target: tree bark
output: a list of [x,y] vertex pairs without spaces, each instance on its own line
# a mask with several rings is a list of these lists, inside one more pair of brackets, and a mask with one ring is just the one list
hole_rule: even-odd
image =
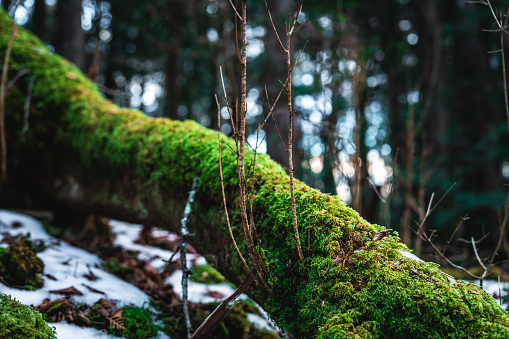
[[67,0],[63,1],[58,1],[57,3],[56,16],[55,14],[56,21],[54,37],[54,43],[55,51],[72,62],[82,70],[84,70],[84,33],[81,27],[82,1],[80,0]]
[[35,0],[33,9],[32,22],[32,29],[35,35],[40,39],[44,41],[45,39],[45,32],[46,10],[45,0]]
[[7,11],[8,11],[11,4],[11,0],[2,0],[2,7]]
[[[189,231],[195,234],[193,245],[209,262],[234,283],[239,284],[246,277],[242,263],[235,251],[225,221],[219,178],[217,133],[190,121],[183,122],[145,117],[141,112],[120,108],[101,97],[94,85],[74,65],[51,53],[29,33],[21,28],[14,39],[11,67],[28,69],[37,76],[30,105],[30,129],[23,135],[23,117],[19,113],[24,105],[27,80],[19,80],[7,96],[7,117],[9,145],[9,164],[19,184],[80,212],[102,215],[127,221],[159,225],[179,233],[179,223],[193,178],[200,176]],[[509,336],[509,317],[491,296],[472,285],[460,282],[454,283],[433,264],[404,258],[400,252],[407,249],[393,236],[378,240],[371,240],[383,227],[369,224],[337,197],[323,194],[297,181],[295,185],[296,209],[302,219],[300,226],[301,239],[306,239],[306,258],[299,262],[295,247],[288,187],[289,179],[284,170],[267,156],[258,154],[254,180],[253,211],[263,256],[269,275],[270,293],[257,282],[247,293],[257,301],[279,325],[300,338],[343,338],[351,336],[388,338],[401,337],[439,337],[500,338]],[[226,143],[235,144],[223,134],[222,162],[226,196],[231,212],[230,218],[240,251],[247,252],[243,238],[239,208],[236,156]],[[11,19],[2,11],[0,15],[0,58],[4,55]],[[246,151],[246,165],[252,156]]]

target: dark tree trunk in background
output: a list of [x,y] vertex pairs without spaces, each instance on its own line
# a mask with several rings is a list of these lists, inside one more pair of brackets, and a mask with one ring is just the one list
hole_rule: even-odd
[[33,9],[32,22],[32,30],[36,36],[40,38],[41,40],[45,41],[45,32],[46,10],[45,0],[35,0]]
[[[441,94],[444,90],[446,86],[445,82],[444,61],[444,49],[442,45],[442,36],[440,24],[441,22],[439,5],[437,0],[423,0],[418,2],[419,7],[420,33],[421,58],[422,62],[421,87],[422,96],[424,101],[423,114],[427,115],[427,121],[422,121],[425,125],[425,135],[429,136],[429,147],[432,148],[434,156],[445,156],[447,149],[444,140],[448,131],[449,125],[449,115],[444,110],[444,105],[441,104]],[[421,148],[427,146],[421,144]]]
[[2,0],[2,7],[7,11],[8,11],[11,4],[11,0]]
[[178,32],[185,28],[187,15],[187,5],[181,0],[172,0],[174,1],[169,1],[165,7],[165,17],[168,22],[170,28],[171,36],[168,43],[166,45],[165,96],[165,103],[164,116],[174,119],[182,119],[178,114],[179,99],[180,87],[178,81],[179,75],[181,75],[181,71],[179,68],[179,63],[181,40],[181,36]]
[[63,56],[72,62],[82,70],[84,70],[84,33],[81,27],[82,1],[80,0],[66,0],[64,1],[58,1],[55,20],[54,44],[55,52]]
[[[462,154],[460,160],[465,168],[461,174],[463,181],[462,189],[474,195],[478,200],[477,207],[468,212],[470,218],[466,232],[467,239],[473,235],[480,237],[486,232],[490,232],[492,244],[496,242],[499,236],[498,228],[499,223],[497,205],[486,195],[501,191],[500,166],[493,154],[499,145],[493,133],[500,124],[503,109],[502,105],[497,105],[497,97],[492,93],[500,93],[500,99],[498,103],[502,102],[503,92],[495,89],[490,78],[489,57],[488,51],[492,49],[492,45],[488,44],[489,40],[497,41],[498,36],[490,36],[491,33],[483,33],[481,25],[471,25],[471,18],[477,10],[476,5],[467,4],[462,8],[458,5],[456,18],[458,27],[465,27],[465,32],[456,40],[455,49],[455,62],[457,71],[463,74],[469,74],[470,81],[458,84],[458,89],[454,96],[461,99],[454,108],[453,117],[460,119],[463,126],[462,134],[467,143],[456,144],[455,153]],[[498,77],[502,78],[501,67],[500,69]],[[482,149],[478,149],[480,144],[484,144]]]
[[[394,171],[395,175],[393,181],[394,188],[402,192],[403,184],[401,174],[402,169],[405,168],[406,141],[405,122],[402,116],[402,109],[399,97],[402,92],[404,79],[402,75],[402,66],[400,62],[402,56],[395,42],[399,39],[396,29],[398,22],[396,15],[397,13],[394,2],[386,2],[387,4],[384,13],[385,22],[382,37],[382,48],[386,55],[384,62],[386,63],[385,68],[387,69],[389,117],[390,133],[390,143],[392,150],[392,155]],[[408,225],[402,225],[399,219],[397,222],[400,226],[399,230],[402,240],[408,245],[409,232]],[[395,218],[403,215],[403,208],[401,205],[400,211]]]
[[[419,162],[417,167],[421,170],[415,174],[419,176],[418,194],[414,189],[414,196],[417,202],[418,211],[417,216],[419,221],[424,219],[426,205],[426,190],[430,190],[428,173],[430,165],[438,172],[439,168],[443,165],[443,159],[447,150],[445,140],[449,125],[449,114],[444,110],[444,106],[441,101],[441,95],[445,88],[445,78],[444,49],[442,41],[440,10],[438,0],[423,0],[418,2],[418,21],[420,34],[421,74],[420,89],[422,101],[421,105],[422,109],[421,115],[416,123],[421,126],[422,130],[416,130],[417,134],[422,133],[414,140],[419,145],[417,158]],[[415,237],[415,247],[416,253],[420,253],[422,249],[422,241],[421,237]],[[428,156],[431,152],[435,160],[432,165],[428,163]]]
[[336,162],[338,161],[338,151],[336,145],[337,136],[336,135],[336,128],[338,119],[339,109],[340,108],[334,107],[330,115],[323,117],[324,121],[320,133],[320,137],[322,141],[326,146],[321,176],[324,183],[324,187],[323,192],[326,193],[336,194],[336,182],[334,176],[334,170],[336,166]]
[[164,115],[172,119],[179,119],[178,112],[178,104],[179,88],[178,81],[179,69],[178,65],[179,59],[179,48],[176,44],[170,43],[167,45],[166,60],[165,84],[166,102],[166,108],[164,112]]

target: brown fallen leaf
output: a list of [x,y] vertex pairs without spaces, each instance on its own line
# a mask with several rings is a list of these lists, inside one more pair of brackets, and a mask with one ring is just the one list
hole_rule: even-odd
[[217,291],[210,290],[205,293],[209,296],[210,296],[216,299],[223,299],[225,296],[221,293]]
[[482,294],[477,291],[473,290],[469,290],[470,292],[474,294],[480,295]]
[[91,322],[85,315],[83,312],[80,312],[76,315],[75,319],[75,323],[79,326],[86,326],[86,327],[90,326]]
[[107,317],[108,322],[110,327],[114,328],[115,329],[124,330],[126,329],[123,323],[123,317],[122,319],[123,314],[123,310],[121,309],[122,310],[117,310],[111,317]]
[[89,290],[92,292],[105,295],[105,293],[92,287],[85,284],[81,284],[84,286]]
[[54,275],[49,274],[45,274],[46,277],[54,281],[57,281],[56,277],[52,276]]
[[197,254],[197,252],[195,248],[191,245],[188,242],[186,245],[186,249],[188,253],[195,254]]
[[60,263],[63,265],[69,265],[69,264],[72,260],[72,258],[70,258]]
[[108,312],[105,308],[101,307],[100,306],[97,310],[103,317],[108,318],[110,316],[110,312]]
[[82,275],[90,281],[96,281],[98,278],[90,269],[89,267],[89,273],[87,274]]
[[74,304],[70,300],[62,298],[51,302],[50,299],[45,299],[42,304],[35,306],[34,309],[44,314],[50,320],[55,322],[59,322],[65,319],[73,322],[74,320],[73,315],[75,308]]
[[73,286],[67,288],[59,290],[55,290],[49,291],[50,293],[59,294],[63,294],[67,296],[76,295],[82,295],[84,294]]
[[109,312],[109,313],[113,313],[115,312],[117,308],[115,304],[111,301],[107,299],[102,298],[95,304],[98,304],[102,306],[104,308],[110,311]]
[[154,269],[150,263],[146,262],[142,264],[144,265],[143,266],[142,269],[144,272],[146,274],[152,278],[152,279],[157,281],[161,280],[161,277],[159,273]]
[[394,230],[392,229],[386,229],[378,232],[373,236],[372,241],[378,241],[390,235],[390,231],[391,232]]

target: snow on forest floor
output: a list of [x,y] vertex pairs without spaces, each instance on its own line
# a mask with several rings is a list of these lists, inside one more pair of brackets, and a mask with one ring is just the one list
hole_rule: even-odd
[[[30,233],[30,240],[43,244],[48,247],[37,254],[45,264],[43,280],[45,285],[38,290],[30,291],[17,289],[0,283],[0,292],[11,296],[24,304],[35,306],[41,304],[45,299],[56,300],[64,296],[60,294],[50,293],[50,291],[65,289],[72,286],[81,291],[84,295],[74,295],[69,298],[73,303],[92,305],[100,299],[105,298],[117,302],[118,307],[133,305],[156,312],[150,305],[150,297],[138,288],[105,271],[101,268],[102,260],[97,256],[51,236],[45,231],[41,223],[32,217],[10,211],[0,210],[0,234],[4,235],[9,234],[13,236]],[[162,270],[173,253],[171,251],[135,243],[139,236],[142,229],[142,225],[135,225],[117,221],[111,221],[110,226],[115,237],[114,245],[122,247],[127,250],[139,251],[138,258],[146,260],[158,271]],[[213,284],[205,284],[189,280],[189,301],[196,303],[207,303],[220,301],[232,294],[234,290],[229,283]],[[91,338],[119,338],[107,334],[97,329],[61,322],[49,324],[55,327],[58,339]],[[181,298],[182,294],[181,280],[182,270],[176,270],[164,281],[172,286],[175,293]],[[276,328],[264,317],[253,314],[248,314],[248,320],[258,328],[265,328],[276,332]],[[197,254],[188,253],[187,258],[189,268],[193,265],[203,265],[207,263],[205,259]],[[155,230],[157,236],[167,236],[171,240],[175,240],[176,236],[165,231]],[[92,281],[85,278],[91,272],[100,279]],[[170,338],[159,330],[158,338]],[[247,295],[242,295],[240,299],[248,299]],[[179,260],[178,253],[173,260]],[[17,220],[16,227],[11,226]],[[7,245],[0,244],[0,248]]]
[[[70,296],[72,303],[92,305],[102,298],[115,301],[119,307],[131,305],[157,312],[150,305],[150,297],[137,287],[101,269],[103,261],[96,255],[71,245],[48,234],[41,223],[32,217],[10,211],[0,210],[0,234],[13,236],[30,234],[30,240],[43,245],[47,248],[37,254],[44,261],[44,287],[34,291],[22,290],[7,286],[0,282],[0,292],[11,296],[24,304],[35,306],[41,304],[45,299],[56,300],[64,296],[60,294],[50,293],[50,291],[65,289],[73,286],[84,294]],[[139,237],[143,226],[112,220],[110,224],[114,239],[114,245],[132,251],[137,251],[139,260],[146,260],[158,271],[163,270],[173,252],[152,246],[142,245],[135,242]],[[205,304],[220,301],[235,292],[233,286],[227,283],[213,284],[206,284],[189,280],[189,302]],[[82,327],[64,322],[49,324],[55,327],[58,339],[91,338],[117,338],[94,328]],[[165,281],[181,299],[182,297],[182,270],[175,270]],[[501,282],[486,280],[483,288],[494,295],[507,294],[503,289],[509,289],[509,282]],[[248,313],[248,320],[258,328],[264,328],[274,331],[278,331],[266,317]],[[188,267],[207,264],[206,260],[198,254],[187,253]],[[166,237],[171,241],[177,241],[176,235],[163,230],[154,229],[152,235],[156,237]],[[91,271],[98,279],[92,281],[85,278]],[[158,338],[170,338],[159,330]],[[172,260],[179,261],[179,252]],[[246,300],[247,296],[243,294],[238,299]],[[0,247],[6,247],[4,243]],[[503,305],[504,309],[509,305]],[[265,314],[260,308],[261,314]]]

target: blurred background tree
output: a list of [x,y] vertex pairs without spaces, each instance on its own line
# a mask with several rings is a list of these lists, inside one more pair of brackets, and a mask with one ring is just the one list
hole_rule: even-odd
[[[399,231],[402,240],[424,256],[431,252],[415,233],[424,216],[432,193],[438,198],[456,184],[426,222],[425,227],[438,230],[436,243],[445,244],[462,216],[470,216],[453,238],[487,237],[479,247],[488,253],[498,239],[509,178],[509,140],[504,110],[501,56],[499,50],[499,34],[483,31],[496,28],[489,9],[466,1],[410,0],[323,0],[304,2],[304,10],[298,21],[304,24],[294,39],[295,55],[306,45],[293,76],[294,97],[297,114],[295,163],[297,178],[326,193],[337,194],[359,211],[368,221],[385,225]],[[56,52],[74,62],[96,83],[104,94],[119,105],[139,109],[152,116],[195,120],[207,127],[217,126],[214,95],[222,92],[218,69],[223,66],[226,89],[233,98],[238,97],[239,71],[235,42],[236,28],[235,16],[228,0],[122,0],[22,0],[16,11],[16,22],[31,29]],[[250,0],[248,30],[248,142],[255,148],[257,122],[267,113],[267,94],[272,102],[286,79],[285,61],[270,26],[264,3]],[[268,154],[287,167],[287,156],[278,134],[287,135],[287,108],[280,99],[275,121],[267,125],[257,150]],[[297,7],[298,2],[287,0],[269,0],[269,7],[280,28]],[[454,241],[451,245],[453,255],[468,253],[469,245]],[[13,14],[14,1],[2,0],[2,6]],[[233,130],[226,119],[221,130],[228,135]],[[505,10],[502,0],[493,5]],[[225,109],[221,117],[229,118]]]

